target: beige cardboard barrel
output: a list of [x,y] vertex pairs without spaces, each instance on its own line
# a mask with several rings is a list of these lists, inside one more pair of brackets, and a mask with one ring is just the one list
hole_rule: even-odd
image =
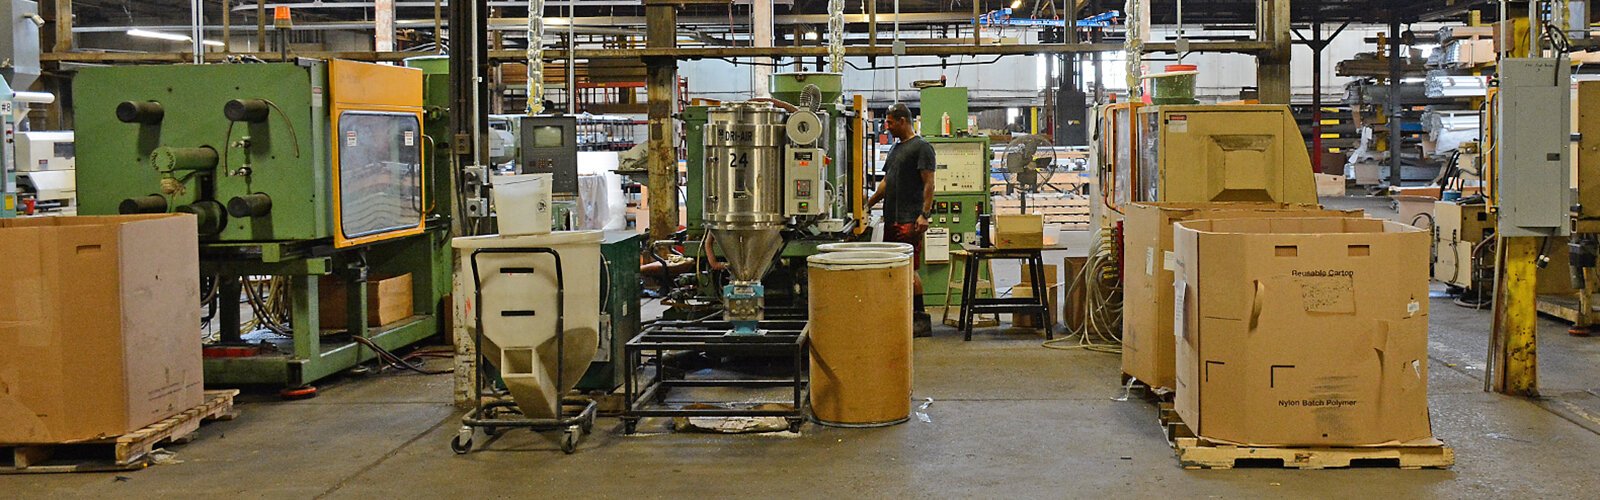
[[912,269],[910,256],[901,252],[824,252],[808,258],[810,293],[810,398],[813,417],[824,425],[855,427],[887,426],[906,421],[909,416],[912,385]]
[[915,251],[912,244],[896,242],[841,242],[839,243],[830,243],[818,245],[817,249],[822,252],[848,252],[867,251],[911,254]]

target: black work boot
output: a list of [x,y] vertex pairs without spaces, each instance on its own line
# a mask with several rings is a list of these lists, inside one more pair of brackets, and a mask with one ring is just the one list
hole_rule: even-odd
[[913,337],[931,337],[931,316],[925,312],[914,312],[913,333]]

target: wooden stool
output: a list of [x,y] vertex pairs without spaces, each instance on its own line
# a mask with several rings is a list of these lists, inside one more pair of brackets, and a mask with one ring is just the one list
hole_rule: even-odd
[[1029,313],[1037,315],[1048,339],[1053,339],[1053,326],[1050,321],[1046,279],[1042,257],[1042,249],[971,248],[964,251],[965,268],[978,268],[983,262],[995,260],[1021,260],[1030,267],[1032,297],[977,298],[977,273],[964,273],[959,328],[963,330],[965,342],[971,340],[974,315],[992,313]]
[[[959,294],[962,288],[966,273],[966,260],[967,252],[963,250],[955,250],[950,253],[951,258],[947,267],[947,287],[945,293],[941,322],[949,326],[959,327],[959,313],[957,320],[952,320],[949,313],[955,303],[955,294]],[[980,268],[980,279],[977,292],[979,296],[984,296],[986,291],[989,297],[993,297],[993,279],[989,268]],[[985,320],[980,320],[978,326],[998,326],[1000,317],[996,314]]]

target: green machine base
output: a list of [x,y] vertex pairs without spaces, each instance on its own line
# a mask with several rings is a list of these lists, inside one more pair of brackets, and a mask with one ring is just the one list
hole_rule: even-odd
[[[446,305],[445,298],[450,282],[448,237],[443,227],[435,227],[420,235],[372,245],[357,251],[345,251],[326,256],[314,256],[315,250],[301,243],[213,244],[202,245],[202,274],[217,277],[219,304],[238,303],[239,279],[250,276],[274,276],[288,279],[289,323],[294,334],[287,338],[274,335],[264,338],[250,332],[239,332],[240,341],[228,338],[236,334],[224,329],[223,342],[206,346],[210,348],[247,346],[263,352],[236,357],[210,350],[203,364],[205,384],[209,386],[256,386],[299,387],[378,358],[374,350],[349,338],[357,335],[386,350],[397,350],[439,334]],[[320,326],[320,276],[335,275],[345,279],[347,325],[369,325],[367,287],[358,280],[357,262],[364,266],[369,276],[393,276],[410,273],[412,278],[413,315],[388,325],[353,328],[338,332],[324,331]],[[239,308],[218,307],[218,320],[222,325],[239,324]]]

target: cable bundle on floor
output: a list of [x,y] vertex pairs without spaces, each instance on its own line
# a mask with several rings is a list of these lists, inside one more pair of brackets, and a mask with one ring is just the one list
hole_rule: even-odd
[[1122,353],[1122,291],[1119,267],[1114,254],[1114,245],[1110,231],[1102,229],[1097,232],[1084,266],[1073,278],[1065,296],[1070,298],[1080,286],[1084,288],[1085,294],[1082,328],[1073,328],[1068,324],[1068,336],[1043,342],[1042,347],[1054,349],[1069,350],[1079,349],[1110,353]]

